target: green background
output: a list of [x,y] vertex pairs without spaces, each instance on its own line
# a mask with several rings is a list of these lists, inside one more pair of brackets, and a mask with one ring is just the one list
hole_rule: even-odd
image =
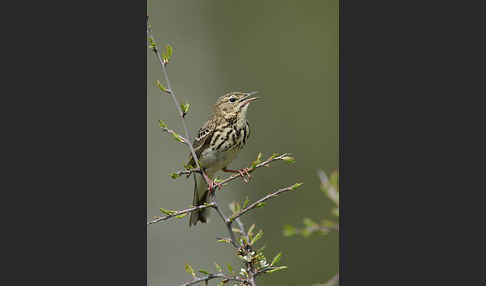
[[[293,165],[278,161],[269,168],[257,170],[248,186],[235,180],[216,196],[228,215],[227,205],[235,199],[242,201],[247,196],[253,201],[276,189],[298,182],[305,182],[298,192],[287,193],[241,218],[247,227],[256,222],[256,230],[263,229],[264,235],[257,245],[266,245],[265,253],[270,260],[279,251],[284,251],[280,264],[289,266],[288,270],[266,275],[257,280],[257,285],[307,285],[326,281],[338,271],[338,236],[335,232],[325,237],[314,235],[309,238],[282,236],[283,224],[301,226],[304,216],[318,221],[322,218],[333,218],[331,214],[332,202],[320,191],[316,171],[319,167],[328,172],[338,168],[338,1],[260,1],[156,0],[147,3],[155,40],[162,45],[169,43],[175,48],[172,59],[167,67],[172,85],[180,101],[191,103],[191,109],[186,117],[190,132],[193,137],[212,111],[215,100],[228,91],[259,91],[263,100],[251,104],[248,115],[252,128],[252,135],[247,145],[230,167],[237,168],[245,167],[262,151],[264,159],[276,152],[291,152],[297,160]],[[187,162],[188,154],[187,148],[159,129],[157,120],[161,119],[181,134],[183,130],[171,98],[161,94],[155,85],[157,79],[163,81],[161,68],[152,52],[148,50],[147,63],[147,133],[148,183],[147,198],[148,216],[161,215],[159,208],[180,209],[188,207],[192,202],[193,180],[184,177],[174,180],[168,176]],[[224,265],[229,262],[238,271],[239,262],[232,247],[216,242],[216,236],[227,236],[226,230],[213,210],[210,223],[189,228],[188,217],[148,226],[148,285],[179,285],[190,280],[191,276],[184,271],[186,262],[196,268],[215,272],[214,262]],[[217,285],[216,279],[208,285]]]

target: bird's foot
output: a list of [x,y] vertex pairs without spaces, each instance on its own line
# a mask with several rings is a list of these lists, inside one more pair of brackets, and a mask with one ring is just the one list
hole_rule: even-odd
[[251,175],[249,173],[250,169],[248,168],[244,168],[236,170],[234,170],[223,168],[223,171],[226,172],[235,173],[239,173],[245,183],[249,183],[250,179],[251,179]]
[[222,187],[221,183],[218,183],[213,180],[203,173],[203,174],[205,178],[209,183],[208,188],[210,193],[213,193],[217,189]]

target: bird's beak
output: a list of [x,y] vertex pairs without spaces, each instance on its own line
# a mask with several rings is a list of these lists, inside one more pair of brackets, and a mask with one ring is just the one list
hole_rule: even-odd
[[260,97],[250,97],[253,95],[257,93],[258,93],[258,91],[255,91],[247,93],[244,97],[240,99],[240,102],[242,102],[241,107],[245,106],[246,105],[255,100],[260,99]]

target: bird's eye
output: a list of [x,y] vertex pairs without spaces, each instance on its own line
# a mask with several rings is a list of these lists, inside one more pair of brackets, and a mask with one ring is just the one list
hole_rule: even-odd
[[228,100],[231,102],[235,102],[236,100],[236,98],[232,97]]

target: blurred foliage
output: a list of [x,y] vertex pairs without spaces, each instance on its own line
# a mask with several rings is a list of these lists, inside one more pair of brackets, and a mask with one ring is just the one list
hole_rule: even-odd
[[[305,238],[309,237],[313,234],[317,234],[325,236],[332,231],[339,231],[339,177],[338,170],[333,171],[329,177],[322,170],[318,170],[318,174],[321,182],[320,186],[321,190],[335,205],[331,212],[336,217],[336,221],[334,221],[323,219],[318,223],[311,219],[306,217],[303,220],[304,227],[299,228],[291,225],[285,225],[283,228],[283,235],[287,237],[298,235],[300,235]],[[338,285],[338,279],[335,277],[326,283],[320,284],[315,284],[312,286],[329,286]]]

